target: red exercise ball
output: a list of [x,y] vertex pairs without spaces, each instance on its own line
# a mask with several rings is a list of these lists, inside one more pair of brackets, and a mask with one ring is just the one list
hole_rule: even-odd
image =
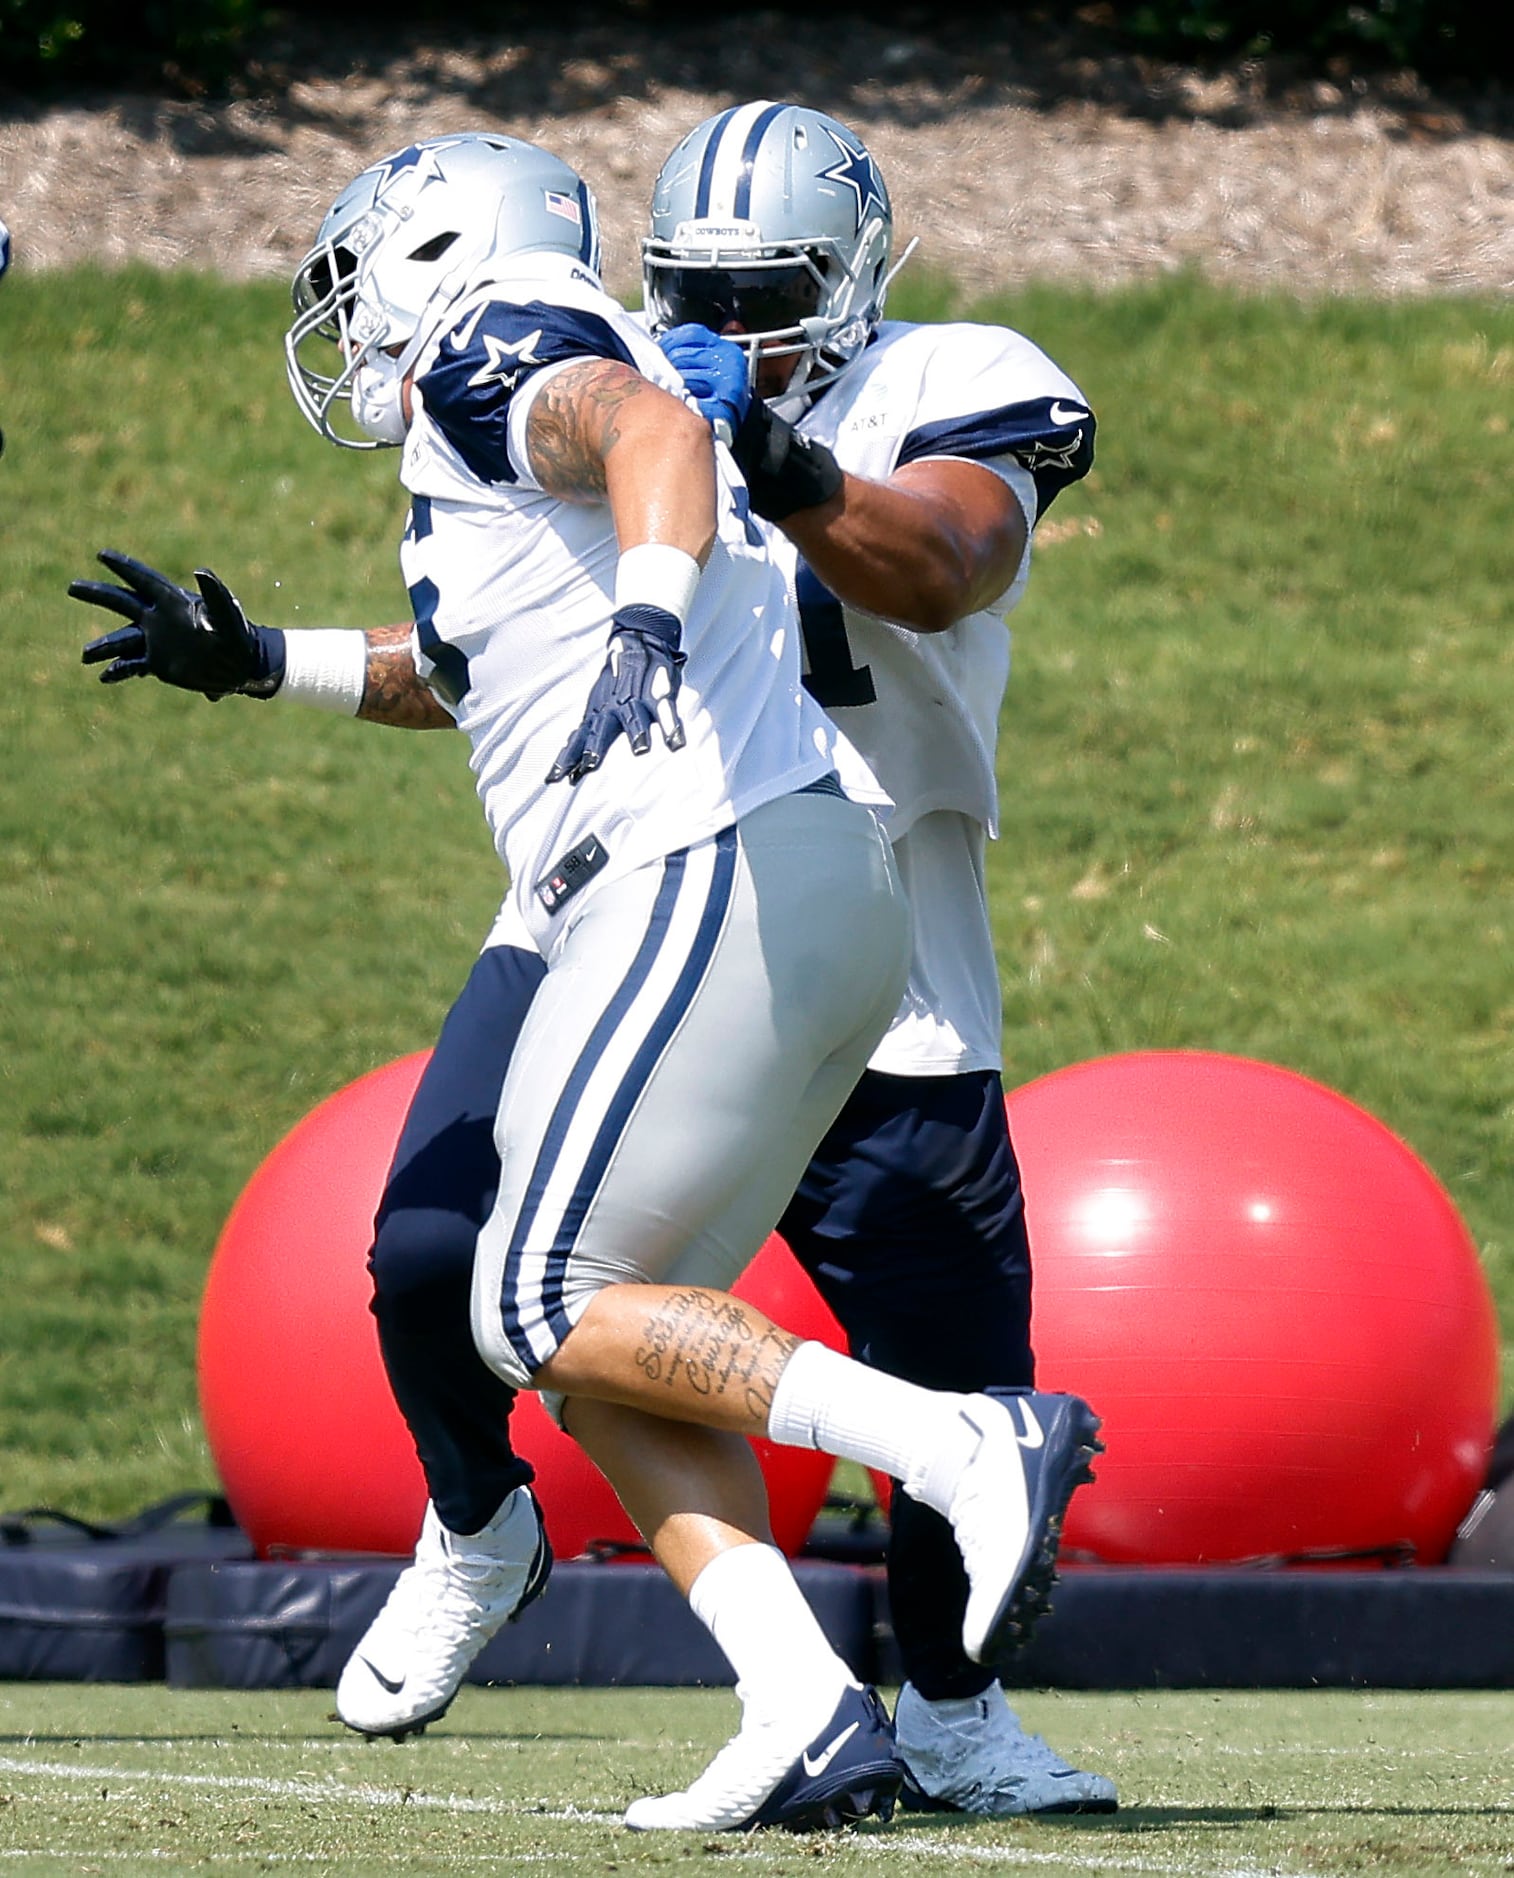
[[[409,1101],[430,1054],[422,1050],[361,1077],[320,1103],[272,1150],[241,1192],[216,1243],[198,1322],[198,1387],[208,1443],[233,1513],[261,1556],[315,1551],[408,1556],[419,1531],[427,1491],[408,1431],[390,1393],[380,1358],[366,1262],[374,1216]],[[547,1417],[534,1393],[518,1398],[512,1425],[518,1450],[534,1465],[550,1541],[559,1559],[576,1557],[596,1541],[637,1545],[638,1535],[603,1476]],[[733,1289],[794,1333],[845,1349],[840,1327],[786,1247],[774,1236]],[[790,1556],[800,1549],[825,1498],[834,1464],[830,1455],[754,1443],[767,1482],[775,1540]]]
[[1192,1564],[1411,1548],[1418,1563],[1442,1561],[1481,1480],[1496,1419],[1498,1345],[1492,1298],[1471,1237],[1444,1189],[1405,1143],[1364,1110],[1315,1081],[1267,1063],[1209,1052],[1176,1051],[1115,1055],[1062,1069],[1011,1092],[1006,1103],[1023,1179],[1034,1266],[1034,1334],[1040,1387],[1080,1392],[1103,1418],[1107,1451],[1068,1511],[1062,1556],[1113,1563]]

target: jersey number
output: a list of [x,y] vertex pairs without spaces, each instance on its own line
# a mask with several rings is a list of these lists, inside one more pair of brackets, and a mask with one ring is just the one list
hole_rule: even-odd
[[[469,689],[471,681],[468,659],[458,648],[440,638],[435,627],[435,615],[440,597],[437,587],[429,578],[422,578],[408,588],[420,645],[434,667],[430,686],[446,703],[455,707]],[[407,525],[407,539],[419,541],[429,538],[432,532],[431,502],[428,497],[414,496]]]
[[846,632],[842,605],[804,562],[800,563],[796,584],[800,625],[808,669],[803,681],[808,692],[824,707],[865,705],[876,701],[877,694],[869,666],[855,666]]

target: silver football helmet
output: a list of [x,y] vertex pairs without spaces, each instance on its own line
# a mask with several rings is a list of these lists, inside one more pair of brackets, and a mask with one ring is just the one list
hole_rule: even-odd
[[757,357],[799,356],[786,396],[813,393],[832,381],[858,357],[882,314],[892,242],[892,211],[882,175],[858,136],[836,120],[809,107],[762,100],[726,110],[702,122],[671,152],[654,185],[650,233],[642,242],[644,297],[654,333],[691,321],[721,332],[732,323],[742,330],[729,334],[746,348],[755,383]]
[[[495,133],[462,133],[418,142],[367,168],[338,195],[293,280],[295,317],[284,339],[290,386],[300,410],[319,433],[341,446],[370,450],[403,441],[404,425],[399,413],[399,383],[458,297],[493,278],[508,256],[544,250],[573,257],[598,276],[600,251],[596,209],[590,189],[568,164],[529,142]],[[336,425],[349,416],[361,435]]]

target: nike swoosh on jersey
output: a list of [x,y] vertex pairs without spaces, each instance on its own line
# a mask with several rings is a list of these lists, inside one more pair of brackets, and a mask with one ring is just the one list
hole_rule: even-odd
[[464,322],[449,335],[448,342],[454,351],[459,352],[465,351],[471,342],[478,325],[488,307],[489,302],[484,302],[474,309]]
[[403,1676],[397,1680],[392,1680],[388,1677],[372,1663],[370,1659],[362,1658],[363,1662],[380,1684],[391,1694],[398,1694],[403,1690],[406,1680]]
[[831,1741],[819,1755],[812,1758],[807,1748],[803,1753],[802,1762],[805,1774],[809,1777],[815,1777],[824,1770],[861,1724],[854,1721]]
[[1049,417],[1054,424],[1061,426],[1084,420],[1089,416],[1089,411],[1080,408],[1064,406],[1054,400],[1049,407]]

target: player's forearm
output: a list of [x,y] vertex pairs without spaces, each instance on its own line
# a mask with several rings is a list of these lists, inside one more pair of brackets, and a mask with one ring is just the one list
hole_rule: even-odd
[[294,629],[283,634],[284,666],[282,681],[274,695],[289,702],[304,703],[345,716],[405,729],[454,728],[454,722],[418,673],[412,653],[413,628],[409,623],[374,629]]
[[420,730],[455,728],[455,723],[417,671],[411,649],[413,629],[409,624],[367,630],[364,634],[367,656],[362,701],[356,715],[363,720],[401,728]]
[[941,632],[999,597],[1012,582],[1025,546],[1025,519],[1013,494],[976,465],[933,463],[901,469],[888,483],[847,475],[838,496],[814,508],[797,510],[777,524],[793,540],[816,575],[844,603],[923,633]]

